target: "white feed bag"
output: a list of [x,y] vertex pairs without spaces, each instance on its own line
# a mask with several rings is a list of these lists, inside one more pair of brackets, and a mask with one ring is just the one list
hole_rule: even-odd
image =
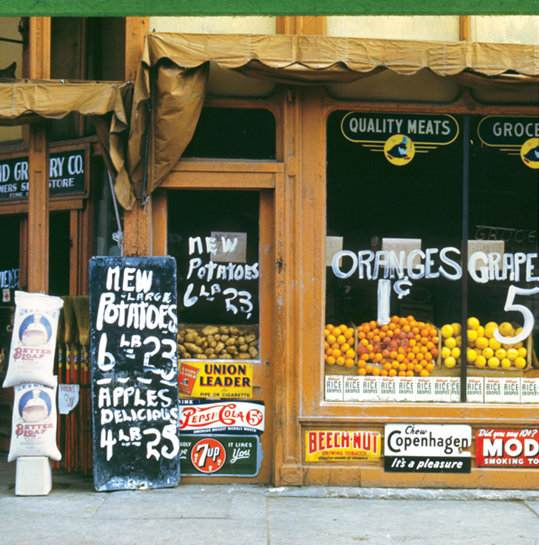
[[54,460],[61,460],[61,454],[56,443],[57,418],[56,403],[56,386],[50,387],[34,383],[26,383],[14,386],[14,399],[11,440],[8,462],[24,456],[46,456]]
[[59,297],[16,291],[15,296],[16,306],[8,369],[3,385],[5,388],[25,382],[36,382],[53,387],[56,383],[53,373],[55,350],[59,315],[64,301]]

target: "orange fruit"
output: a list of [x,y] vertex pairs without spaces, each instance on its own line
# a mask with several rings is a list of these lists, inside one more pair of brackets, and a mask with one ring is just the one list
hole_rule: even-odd
[[346,338],[348,339],[352,339],[354,336],[354,329],[352,328],[347,328],[345,332],[343,333]]
[[399,371],[398,374],[399,377],[405,377],[406,375],[406,371]]
[[326,362],[330,365],[334,365],[336,363],[336,359],[332,356],[328,356]]
[[367,365],[365,368],[365,370],[367,374],[371,374],[373,370],[373,369],[372,365]]
[[360,369],[365,367],[366,366],[366,362],[363,360],[359,360],[358,363],[358,368],[360,368]]
[[346,343],[346,337],[345,339],[344,335],[339,335],[336,340],[337,340],[337,343],[341,345]]
[[381,370],[380,372],[380,376],[388,376],[389,372],[386,370]]
[[406,372],[406,376],[408,377],[412,377],[414,376],[414,372],[413,370],[409,370]]
[[371,330],[376,328],[378,324],[377,323],[377,322],[373,320],[369,322],[369,326]]
[[373,376],[379,376],[380,374],[380,369],[378,368],[373,368],[372,373]]
[[399,369],[400,365],[400,363],[398,361],[394,360],[391,364],[392,368],[396,370],[397,369]]
[[432,363],[428,363],[425,367],[425,368],[428,372],[432,372],[434,369],[434,365]]
[[363,376],[367,375],[366,374],[366,372],[365,368],[359,368],[358,373],[358,375]]
[[335,337],[339,337],[337,336],[341,335],[341,329],[339,327],[335,327],[332,333]]
[[334,328],[335,327],[331,324],[327,324],[326,327],[326,329],[330,331],[331,332]]
[[332,356],[336,358],[339,358],[342,354],[341,350],[337,349],[333,349],[335,350],[332,350]]
[[425,369],[424,369],[420,372],[420,376],[423,377],[429,377],[430,375],[430,373]]
[[332,344],[336,342],[336,338],[333,334],[329,334],[327,340],[329,344]]
[[395,369],[391,369],[388,373],[388,374],[390,377],[394,377],[397,376],[397,371]]
[[350,368],[354,367],[355,363],[354,359],[351,359],[349,358],[344,361],[346,367]]

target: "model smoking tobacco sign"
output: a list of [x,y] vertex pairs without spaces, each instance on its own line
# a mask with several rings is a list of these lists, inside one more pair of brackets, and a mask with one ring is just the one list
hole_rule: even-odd
[[94,476],[96,490],[164,487],[177,485],[179,481],[178,391],[177,354],[176,262],[170,257],[126,258],[107,258],[92,258],[90,265],[90,294],[92,389]]
[[426,114],[414,115],[356,112],[350,112],[344,116],[341,125],[341,130],[344,137],[353,142],[358,143],[374,152],[382,152],[389,162],[397,166],[408,165],[417,153],[427,153],[440,146],[450,144],[457,138],[459,131],[458,122],[450,115],[430,115]]
[[482,143],[490,147],[494,147],[510,155],[520,156],[524,164],[528,167],[534,169],[539,169],[539,118],[527,117],[489,116],[482,119],[478,127],[478,135]]
[[503,430],[497,429],[480,429],[476,431],[476,467],[532,467],[539,468],[539,428],[529,429],[511,430],[507,429]]
[[408,424],[390,424],[385,426],[384,467],[387,472],[458,473],[469,473],[471,469],[471,453],[467,450],[471,445],[471,426],[465,425],[430,425]]

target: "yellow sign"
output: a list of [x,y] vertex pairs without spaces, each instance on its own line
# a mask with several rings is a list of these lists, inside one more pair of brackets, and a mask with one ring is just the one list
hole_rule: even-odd
[[180,396],[215,398],[240,398],[247,399],[252,398],[253,372],[253,365],[248,363],[228,363],[220,362],[212,363],[208,361],[202,362],[195,362],[181,363],[178,375]]
[[306,462],[333,461],[375,461],[380,460],[381,442],[381,433],[370,431],[343,431],[339,430],[327,431],[315,430],[317,431],[306,431]]

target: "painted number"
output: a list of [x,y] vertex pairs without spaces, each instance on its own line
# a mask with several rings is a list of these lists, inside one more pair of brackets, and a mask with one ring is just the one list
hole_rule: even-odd
[[[225,299],[226,307],[226,311],[231,311],[236,314],[240,311],[246,314],[248,320],[251,316],[251,312],[254,308],[251,302],[252,297],[250,293],[246,291],[238,291],[234,288],[229,288],[223,291],[224,296],[231,295],[231,297]],[[230,302],[239,297],[238,301],[240,305],[240,308]]]
[[525,295],[533,295],[539,293],[539,287],[529,289],[521,288],[511,285],[509,288],[504,310],[507,311],[517,311],[523,314],[524,323],[522,331],[517,335],[513,337],[505,337],[500,334],[498,327],[494,332],[494,336],[501,344],[514,344],[524,340],[530,335],[533,329],[535,320],[532,312],[525,306],[513,303],[516,294]]
[[[168,459],[174,458],[179,453],[179,441],[176,432],[176,428],[174,424],[164,426],[162,436],[158,429],[152,428],[142,431],[143,435],[154,435],[155,439],[147,442],[147,459],[153,456],[157,461],[162,456]],[[169,449],[166,445],[162,446],[160,453],[155,447],[160,443],[161,438],[170,440],[173,449]]]

